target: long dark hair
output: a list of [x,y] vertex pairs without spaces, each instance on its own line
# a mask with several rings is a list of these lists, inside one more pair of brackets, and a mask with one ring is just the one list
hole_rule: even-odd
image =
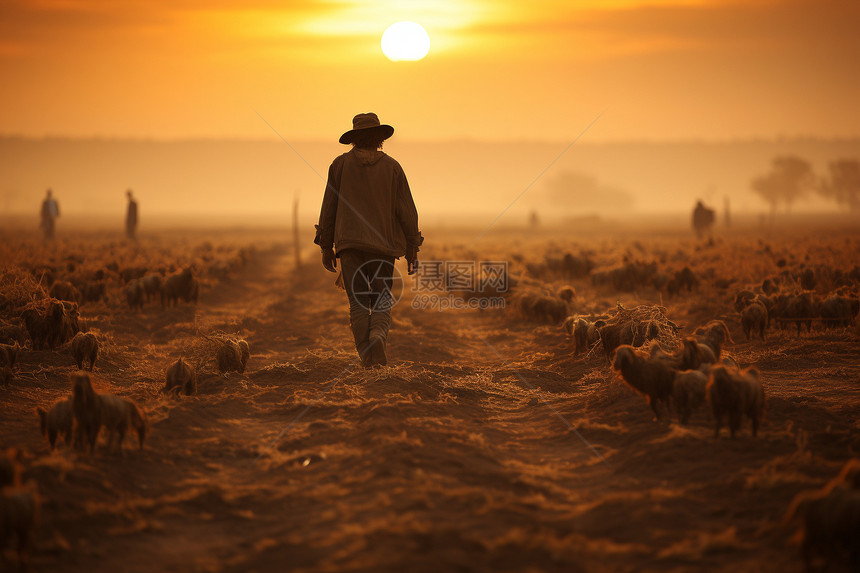
[[354,134],[351,142],[354,147],[358,148],[375,150],[381,148],[386,137],[376,130],[372,129],[368,129],[365,133],[359,132]]

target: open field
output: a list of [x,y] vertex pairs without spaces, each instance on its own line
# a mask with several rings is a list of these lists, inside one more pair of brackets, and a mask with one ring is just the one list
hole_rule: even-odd
[[[142,451],[128,439],[123,454],[106,451],[104,436],[91,456],[62,443],[52,453],[34,412],[69,394],[69,376],[77,371],[68,342],[52,350],[22,349],[10,385],[0,389],[0,449],[17,448],[25,482],[38,489],[41,507],[30,564],[33,571],[585,571],[803,571],[799,548],[790,541],[798,526],[780,524],[794,495],[833,479],[846,461],[860,456],[860,327],[856,321],[829,329],[815,316],[810,332],[770,324],[765,341],[743,336],[734,293],[776,277],[783,293],[799,287],[804,271],[811,268],[818,300],[836,291],[856,298],[860,282],[860,233],[857,229],[803,230],[761,237],[752,232],[697,241],[690,233],[638,228],[608,233],[596,225],[588,235],[578,230],[496,233],[473,241],[480,231],[426,230],[422,261],[506,261],[511,282],[504,310],[438,310],[413,308],[421,287],[408,280],[395,309],[386,368],[363,370],[357,363],[348,325],[346,297],[309,249],[297,271],[287,231],[165,231],[130,245],[101,233],[83,234],[46,247],[34,237],[0,236],[0,319],[17,325],[23,308],[44,297],[47,274],[60,281],[103,273],[106,299],[79,304],[81,328],[96,334],[102,347],[92,375],[97,390],[134,399],[146,413],[150,432]],[[713,436],[713,419],[705,406],[684,426],[674,418],[657,421],[645,400],[619,378],[599,345],[578,354],[559,320],[517,302],[527,295],[552,297],[567,284],[576,290],[563,315],[610,316],[618,306],[662,305],[682,338],[713,319],[725,321],[733,339],[722,347],[740,366],[757,366],[767,399],[764,424],[754,439],[747,423],[735,438]],[[122,270],[137,268],[169,274],[190,264],[200,283],[199,300],[164,309],[155,299],[132,311],[127,304]],[[248,340],[251,354],[245,373],[220,374],[214,365],[216,342],[226,336]],[[198,370],[198,395],[167,397],[161,393],[167,367],[181,355]],[[693,290],[670,294],[668,282],[686,266],[698,280]],[[564,263],[564,254],[588,263],[583,273]],[[616,270],[632,266],[646,270],[631,277]]]

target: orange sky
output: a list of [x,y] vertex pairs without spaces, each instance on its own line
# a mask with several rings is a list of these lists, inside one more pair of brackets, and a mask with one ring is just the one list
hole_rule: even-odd
[[[605,114],[587,135],[590,141],[634,139],[713,139],[807,135],[823,137],[860,135],[860,81],[856,72],[860,54],[860,3],[856,0],[612,0],[556,1],[420,0],[416,1],[298,0],[123,0],[2,0],[0,7],[0,134],[169,138],[204,137],[272,138],[273,134],[255,113],[255,109],[289,139],[336,139],[356,112],[373,110],[397,128],[398,137],[415,140],[457,138],[570,140],[603,110]],[[389,24],[406,18],[426,26],[432,41],[430,55],[420,62],[390,62],[380,53],[379,38]]]

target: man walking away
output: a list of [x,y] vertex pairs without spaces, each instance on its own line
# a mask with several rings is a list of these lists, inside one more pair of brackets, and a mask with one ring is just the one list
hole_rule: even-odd
[[393,126],[381,124],[375,113],[361,113],[353,118],[353,128],[342,135],[339,142],[354,146],[350,151],[339,156],[331,164],[314,242],[322,248],[322,265],[331,272],[336,272],[337,258],[341,260],[341,269],[349,303],[350,323],[356,347],[364,367],[387,365],[386,346],[391,320],[391,290],[395,259],[405,255],[411,275],[417,267],[417,255],[423,239],[418,227],[418,215],[404,171],[397,161],[381,151],[382,143],[394,133]]
[[126,221],[126,234],[128,239],[132,240],[136,240],[136,229],[138,221],[138,206],[132,195],[132,191],[130,188],[127,192],[128,203]]
[[40,226],[46,240],[52,240],[55,235],[55,221],[60,215],[57,201],[52,198],[52,189],[46,190],[46,196],[42,203],[40,215],[41,219]]

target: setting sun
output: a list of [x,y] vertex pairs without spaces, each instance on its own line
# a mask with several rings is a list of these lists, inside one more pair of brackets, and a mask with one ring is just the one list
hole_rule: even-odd
[[430,47],[430,39],[428,34],[422,26],[414,22],[408,21],[400,21],[389,26],[382,35],[381,48],[386,57],[393,61],[417,61],[426,56]]

